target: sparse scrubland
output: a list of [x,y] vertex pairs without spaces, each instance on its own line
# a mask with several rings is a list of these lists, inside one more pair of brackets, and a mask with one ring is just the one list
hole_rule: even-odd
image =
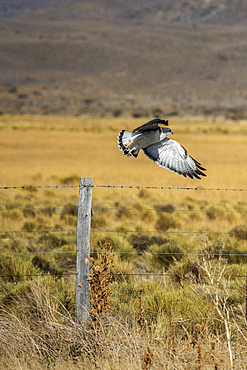
[[[246,192],[206,190],[201,188],[245,189],[246,170],[244,171],[246,140],[246,122],[211,121],[179,119],[169,120],[177,140],[208,169],[206,179],[192,181],[161,169],[143,156],[135,160],[127,159],[117,150],[116,135],[121,128],[133,129],[139,125],[140,120],[117,118],[111,120],[86,118],[52,117],[21,117],[1,116],[1,186],[48,185],[59,187],[1,190],[0,237],[0,321],[0,364],[7,369],[190,369],[247,369],[246,282],[247,211]],[[130,185],[198,188],[198,190],[106,188],[93,188],[91,248],[92,254],[90,281],[92,289],[91,322],[79,323],[75,316],[76,244],[77,204],[79,177],[92,177],[95,185]],[[102,246],[111,251],[102,260]]]

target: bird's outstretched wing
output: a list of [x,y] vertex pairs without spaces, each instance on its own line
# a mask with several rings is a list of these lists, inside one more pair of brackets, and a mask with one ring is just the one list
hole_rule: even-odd
[[166,138],[166,139],[158,143],[149,146],[143,149],[144,152],[147,156],[149,158],[157,164],[162,167],[168,169],[185,177],[189,176],[192,180],[194,177],[201,180],[201,176],[207,176],[202,171],[206,170],[205,168],[201,167],[200,163],[195,160],[187,153],[186,149],[177,142],[171,139]]
[[141,126],[137,127],[133,132],[139,132],[141,133],[151,131],[157,130],[159,124],[162,125],[168,126],[168,120],[154,119],[150,121],[149,121]]

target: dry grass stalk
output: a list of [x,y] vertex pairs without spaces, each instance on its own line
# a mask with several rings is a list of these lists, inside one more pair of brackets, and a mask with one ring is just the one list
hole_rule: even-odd
[[196,345],[197,353],[197,368],[198,370],[202,370],[203,369],[202,356],[202,348],[201,341],[197,341]]
[[211,356],[210,356],[212,364],[212,368],[215,370],[219,369],[218,368],[215,356],[215,347],[216,343],[214,342],[215,341],[211,342]]
[[[159,329],[144,337],[137,334],[136,328],[129,324],[128,320],[124,320],[104,315],[99,331],[97,326],[87,322],[78,324],[59,301],[41,286],[34,284],[30,294],[17,300],[14,314],[13,308],[0,314],[0,367],[9,370],[21,369],[26,370],[68,369],[72,370],[105,369],[124,370],[128,368],[132,370],[144,369],[149,370],[153,367],[157,370],[165,369],[188,370],[193,368],[218,369],[229,369],[227,354],[227,345],[219,338],[215,337],[215,343],[219,343],[221,360],[217,351],[217,345],[214,346],[209,338],[207,342],[211,350],[208,364],[203,364],[206,347],[202,339],[202,324],[196,324],[193,329],[195,351],[191,352],[189,331],[186,338],[178,331],[174,332],[170,331],[164,338],[164,332],[159,339]],[[236,369],[245,369],[244,358],[242,364],[236,364]]]
[[113,260],[114,256],[112,248],[109,243],[105,243],[103,247],[101,243],[101,265],[96,265],[94,259],[90,257],[90,262],[92,263],[88,280],[90,284],[90,313],[91,317],[95,320],[102,316],[103,312],[107,312],[110,302],[109,294],[111,290],[109,284],[112,278],[110,271],[111,267],[113,267]]
[[139,296],[139,317],[137,321],[138,325],[139,323],[140,329],[140,333],[142,333],[143,332],[144,324],[143,308],[142,305],[142,293],[143,289],[140,289]]
[[[233,367],[233,358],[231,342],[231,334],[230,315],[229,310],[227,306],[227,302],[229,297],[228,284],[224,277],[224,273],[226,266],[226,261],[220,255],[217,262],[213,263],[210,259],[210,257],[206,255],[203,259],[203,263],[201,265],[202,270],[206,273],[209,280],[209,284],[210,288],[206,288],[206,292],[211,299],[217,312],[225,327],[226,337],[228,348],[229,355],[230,369],[234,368]],[[222,295],[221,291],[223,288],[224,295]]]
[[153,361],[153,353],[152,349],[148,347],[145,351],[144,356],[143,354],[142,369],[145,370],[149,370],[151,368]]
[[201,324],[197,323],[194,327],[195,332],[197,332],[197,340],[195,341],[195,345],[197,352],[197,369],[202,370],[203,368],[203,362],[202,364],[203,356],[202,347],[201,338],[201,334],[202,328]]
[[182,276],[176,273],[175,274],[175,279],[179,284],[182,289],[184,288],[182,282]]

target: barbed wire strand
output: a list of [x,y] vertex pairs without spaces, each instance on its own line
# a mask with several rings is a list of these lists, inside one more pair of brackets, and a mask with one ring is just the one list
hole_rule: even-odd
[[[175,294],[160,294],[146,293],[142,293],[142,296],[148,296],[155,297],[153,296],[164,297],[175,297],[182,298],[180,297],[191,298],[195,298],[200,297],[205,298],[209,298],[212,296],[208,295],[199,295],[201,294],[195,295],[189,295],[181,294],[183,295]],[[109,293],[110,295],[129,296],[139,296],[140,292],[136,292],[138,293]],[[226,298],[231,299],[247,299],[247,296],[229,296]],[[224,296],[219,295],[218,297],[220,298]]]
[[[234,188],[232,189],[222,188],[180,187],[167,187],[145,186],[135,186],[113,185],[83,185],[83,187],[121,189],[134,189],[141,190],[139,189],[160,190],[192,190],[199,191],[197,190],[206,191],[241,191],[239,192],[247,191],[247,189],[240,189]],[[46,185],[43,186],[40,185],[36,186],[10,186],[0,187],[0,190],[33,189],[62,188],[78,188],[80,185],[54,185],[56,186]],[[174,253],[164,252],[157,253],[147,252],[129,251],[131,252],[113,252],[122,254],[129,253],[146,254],[169,255],[174,255],[178,254],[183,255],[187,255],[191,254],[198,255],[205,255],[205,253],[188,253],[178,252]],[[182,298],[180,297],[193,298],[200,297],[207,298],[207,295],[174,295],[144,293],[141,295],[153,297],[157,296],[164,297],[175,297]],[[15,233],[35,232],[39,233],[56,232],[74,232],[77,230],[32,230],[30,231],[24,230],[6,231],[0,232],[5,234],[10,232]],[[48,254],[61,253],[74,253],[77,251],[58,251],[56,252],[25,252],[11,253],[13,252],[0,253],[0,255],[12,254],[11,255],[50,253]],[[77,209],[77,206],[73,207],[39,207],[35,208],[27,207],[20,210],[43,209]],[[236,210],[232,211],[208,210],[195,210],[173,210],[171,211],[215,212],[237,212],[246,213],[246,211],[240,211]],[[114,274],[114,276],[121,275],[130,276],[128,275],[141,276],[159,276],[163,277],[168,275],[153,273],[137,274]],[[225,253],[207,253],[207,255],[234,256],[247,256],[247,254]],[[247,233],[242,232],[238,233],[226,232],[207,232],[207,234],[217,234],[240,235],[246,235]],[[93,232],[128,232],[136,233],[137,231],[131,230],[124,231],[114,230],[90,230]],[[114,296],[138,296],[139,292],[137,293],[109,293]],[[146,210],[165,211],[165,208],[157,209],[116,208],[118,209],[127,210]],[[198,234],[203,232],[188,232],[184,231],[180,232],[177,231],[171,232],[164,231],[168,234],[175,233],[183,234],[187,233]],[[0,296],[0,298],[5,298],[24,297],[19,295],[12,296]],[[231,299],[246,299],[246,296],[241,296],[239,297],[227,297]],[[158,233],[163,231],[151,231],[138,231],[139,232]],[[20,276],[43,276],[40,274],[32,275],[29,274]],[[102,208],[96,207],[92,209],[117,209],[115,208]],[[65,295],[75,295],[75,293],[58,293]],[[76,274],[61,274],[64,276],[75,276]],[[2,211],[7,211],[12,209],[0,209]],[[94,251],[90,254],[101,252]],[[245,275],[240,277],[246,277]]]
[[[80,187],[85,188],[89,187],[93,188],[97,188],[126,189],[135,189],[140,190],[144,189],[155,190],[185,190],[206,191],[238,191],[242,192],[247,191],[247,189],[243,188],[214,188],[192,187],[176,187],[154,186],[149,186],[127,185],[98,185],[95,184],[91,185],[83,185]],[[79,185],[41,185],[33,186],[29,185],[31,186],[2,186],[1,185],[0,190],[6,190],[29,189],[37,189],[58,188],[78,188],[81,186]]]
[[111,188],[116,189],[114,188],[127,189],[134,189],[141,190],[139,189],[159,190],[189,190],[216,191],[247,191],[247,189],[241,188],[243,189],[231,188],[233,189],[221,188],[212,188],[192,187],[173,187],[153,186],[147,186],[129,185],[131,186],[125,185],[84,185],[81,187],[104,188]]
[[[180,294],[182,295],[176,294],[160,294],[146,293],[142,293],[142,296],[157,297],[163,297],[190,298],[195,298],[199,297],[204,298],[209,298],[212,296],[208,295],[199,295],[201,294],[195,295],[190,295]],[[114,296],[139,296],[139,292],[135,293],[109,293],[109,295]],[[25,295],[12,295],[0,296],[0,299],[12,298],[25,297],[33,296],[33,294],[29,294]],[[75,293],[69,292],[65,292],[63,293],[48,294],[51,296],[62,295],[75,295]],[[247,299],[247,296],[228,296],[228,299]],[[219,294],[219,298],[221,297]]]
[[78,274],[76,273],[63,273],[57,272],[57,273],[50,271],[45,271],[45,272],[34,274],[17,274],[16,276],[12,274],[4,275],[0,275],[1,278],[10,277],[14,280],[18,280],[21,277],[42,277],[46,275],[53,276],[65,277],[66,276],[75,276]]
[[50,206],[52,207],[31,207],[15,208],[0,208],[0,211],[10,211],[19,210],[23,211],[28,210],[49,210],[47,209],[51,210],[64,209],[78,209],[78,206],[64,207],[54,207]]
[[92,210],[114,210],[135,211],[150,211],[165,212],[169,213],[178,212],[213,212],[217,213],[217,212],[221,213],[227,212],[225,213],[232,212],[243,213],[247,213],[247,211],[235,210],[214,210],[208,209],[210,210],[204,209],[171,209],[163,207],[164,208],[135,208],[115,207],[92,207]]
[[[148,211],[165,212],[169,213],[178,212],[191,212],[222,213],[247,213],[247,211],[235,210],[222,210],[200,209],[171,209],[163,207],[164,208],[136,208],[116,207],[93,207],[90,209],[95,210],[114,210],[135,211]],[[12,211],[19,210],[23,211],[36,210],[56,210],[60,209],[64,210],[71,209],[78,209],[78,206],[64,207],[54,207],[50,206],[52,207],[35,207],[13,208],[0,208],[0,211]]]
[[[13,298],[23,297],[23,298],[25,297],[26,298],[34,295],[32,294],[29,294],[25,295],[12,295],[0,296],[0,299]],[[49,294],[49,296],[67,295],[75,295],[75,293],[73,292],[62,292],[64,293],[59,293]]]
[[[17,279],[20,277],[27,277],[25,276],[32,277],[43,277],[47,275],[57,277],[76,276],[77,274],[76,272],[72,273],[59,272],[55,272],[51,270],[45,270],[45,271],[35,274],[17,274],[16,276],[12,274],[0,275],[1,278],[9,277],[13,278],[13,280]],[[123,276],[147,276],[149,277],[158,276],[162,278],[165,277],[172,277],[178,280],[182,281],[186,279],[186,276],[177,274],[175,273],[125,273],[118,272],[120,273],[111,273],[112,276],[120,277]],[[247,275],[234,275],[234,278],[247,278]],[[221,274],[215,274],[215,276],[221,276]]]
[[81,186],[79,185],[39,185],[35,186],[29,185],[31,186],[0,186],[0,190],[10,190],[27,189],[39,189],[56,188],[78,188]]
[[46,233],[63,232],[75,232],[78,230],[74,229],[66,229],[68,230],[61,229],[63,230],[55,229],[51,229],[53,230],[46,229],[48,230],[16,230],[4,231],[0,231],[0,234],[18,233]]
[[[92,229],[91,232],[94,233],[155,233],[176,234],[201,234],[232,235],[247,235],[247,232],[229,232],[197,231],[177,231],[155,230],[100,230]],[[46,229],[48,230],[20,230],[0,231],[0,234],[22,233],[43,233],[64,232],[72,232],[74,233],[78,231],[75,229],[60,230],[56,229],[52,230]]]
[[[128,254],[149,255],[184,255],[211,256],[230,256],[243,257],[247,257],[247,253],[219,253],[197,252],[156,252],[142,251],[135,250],[131,251],[115,251],[111,253],[116,254]],[[76,253],[77,251],[75,250],[73,251],[50,251],[18,252],[0,252],[0,255],[32,255],[37,254],[35,255],[42,254],[65,254]],[[100,254],[103,252],[99,251],[90,251],[90,254]]]
[[30,255],[47,254],[66,254],[75,253],[78,251],[74,250],[76,251],[48,251],[28,252],[1,252],[0,255]]
[[221,232],[201,231],[173,231],[153,230],[96,230],[94,229],[90,231],[92,232],[99,233],[156,233],[175,234],[209,234],[215,235],[213,234],[220,235],[247,235],[247,232]]

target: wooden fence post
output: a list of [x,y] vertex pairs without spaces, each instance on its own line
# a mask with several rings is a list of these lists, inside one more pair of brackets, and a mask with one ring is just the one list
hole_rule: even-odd
[[79,195],[78,208],[77,231],[77,252],[76,275],[76,315],[79,320],[83,320],[85,321],[89,319],[89,302],[90,298],[89,293],[89,282],[86,280],[89,276],[89,263],[87,263],[85,259],[90,257],[90,239],[91,217],[92,193],[92,178],[81,178],[80,181]]

